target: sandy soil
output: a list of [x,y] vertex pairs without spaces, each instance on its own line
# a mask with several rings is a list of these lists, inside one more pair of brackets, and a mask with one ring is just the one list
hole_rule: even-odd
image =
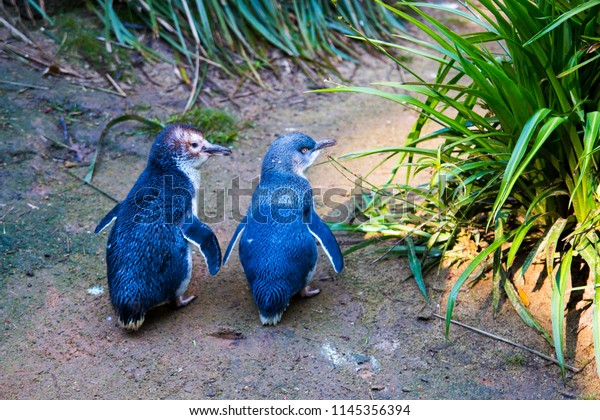
[[[444,298],[458,273],[444,269],[427,279],[433,303],[428,306],[411,280],[406,260],[393,258],[371,265],[375,256],[366,251],[347,256],[345,270],[336,276],[326,258],[321,258],[317,284],[322,293],[310,299],[294,299],[278,326],[262,327],[236,255],[214,278],[208,276],[201,256],[197,255],[189,291],[199,296],[191,305],[177,311],[167,306],[151,311],[139,333],[129,333],[118,328],[109,302],[105,273],[105,234],[93,236],[95,225],[115,203],[67,174],[67,170],[84,177],[86,167],[65,168],[76,160],[76,153],[57,147],[45,138],[63,139],[58,118],[75,109],[69,131],[84,161],[88,159],[105,124],[113,117],[150,105],[145,114],[163,116],[182,110],[188,94],[169,65],[145,66],[146,73],[163,86],[154,86],[142,73],[124,98],[72,84],[68,77],[43,77],[39,69],[0,53],[1,80],[47,87],[40,89],[1,83],[0,126],[0,234],[0,315],[4,322],[0,343],[0,399],[524,399],[599,398],[600,388],[593,361],[563,383],[558,367],[530,353],[455,326],[446,341],[443,323],[430,314],[444,312]],[[259,174],[261,160],[272,139],[298,129],[318,139],[336,137],[339,146],[331,150],[333,156],[370,147],[401,144],[415,117],[412,112],[374,97],[349,94],[324,95],[304,92],[315,86],[301,74],[285,72],[281,83],[273,80],[267,92],[247,83],[239,93],[257,92],[231,102],[207,96],[210,105],[227,107],[253,126],[244,130],[231,158],[210,160],[202,169],[208,209],[214,208],[217,194],[239,176],[241,186],[249,186]],[[122,200],[143,168],[152,139],[124,134],[131,126],[116,127],[101,154],[94,181],[101,189]],[[492,317],[489,281],[482,281],[461,293],[454,318],[552,355],[552,348],[533,331],[524,326],[507,301],[496,319]],[[353,76],[353,84],[402,79],[399,71],[386,63],[369,59]],[[327,163],[313,167],[308,175],[314,187],[352,189],[352,182]],[[224,250],[236,225],[228,196],[223,220],[210,223]],[[588,340],[580,340],[569,347],[569,363],[581,366],[593,358]],[[212,73],[207,85],[233,92],[235,84]],[[373,160],[347,162],[354,173],[362,174],[371,168]],[[538,288],[534,280],[530,288],[532,299],[539,295],[541,314],[548,281]],[[360,237],[339,234],[343,249]],[[318,212],[325,215],[331,210],[320,205]],[[385,172],[377,172],[372,180],[383,179]]]

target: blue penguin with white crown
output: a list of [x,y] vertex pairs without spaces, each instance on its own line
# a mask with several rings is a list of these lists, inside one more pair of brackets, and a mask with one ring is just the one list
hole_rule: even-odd
[[211,275],[215,275],[221,267],[221,252],[218,241],[212,230],[197,218],[196,192],[200,187],[200,167],[211,155],[230,155],[230,148],[209,143],[198,129],[185,124],[174,124],[165,128],[157,137],[152,146],[146,167],[125,199],[114,207],[98,224],[95,233],[99,233],[115,221],[108,238],[106,256],[108,285],[112,304],[118,314],[118,325],[129,330],[137,330],[143,323],[147,310],[164,303],[172,302],[178,307],[188,305],[196,296],[184,297],[192,272],[192,247],[196,245],[204,257]]
[[223,264],[227,263],[233,248],[239,238],[239,257],[263,325],[274,325],[279,322],[293,295],[298,293],[306,297],[317,295],[320,291],[308,285],[316,270],[318,254],[317,240],[321,245],[338,274],[343,268],[343,257],[334,235],[314,210],[312,188],[303,173],[316,159],[322,149],[335,145],[335,140],[316,141],[303,133],[295,132],[275,139],[264,158],[260,182],[254,193],[247,213],[238,226],[225,253]]

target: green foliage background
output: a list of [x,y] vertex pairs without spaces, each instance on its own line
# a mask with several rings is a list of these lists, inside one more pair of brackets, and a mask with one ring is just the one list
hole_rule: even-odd
[[[384,160],[395,159],[397,163],[386,184],[377,188],[363,210],[371,219],[361,225],[337,227],[405,238],[405,247],[426,246],[421,258],[409,255],[415,278],[423,290],[421,267],[430,257],[447,255],[465,228],[476,229],[479,235],[491,236],[489,245],[474,258],[453,286],[448,299],[446,314],[447,333],[458,293],[469,278],[483,267],[492,268],[494,312],[498,311],[501,293],[505,293],[523,320],[546,338],[554,347],[564,375],[565,311],[572,288],[572,273],[579,272],[580,261],[589,268],[588,288],[593,291],[593,328],[597,365],[600,374],[600,239],[597,231],[600,218],[598,169],[600,155],[600,1],[555,1],[481,0],[477,2],[466,1],[462,10],[437,4],[402,1],[395,7],[379,2],[384,7],[418,28],[419,36],[401,35],[398,44],[365,37],[367,41],[392,58],[389,49],[418,54],[439,64],[435,80],[429,82],[408,68],[416,81],[408,83],[382,82],[379,87],[341,87],[324,91],[366,93],[376,95],[418,111],[420,116],[403,146],[354,153],[348,157],[355,158],[372,154],[383,154]],[[548,278],[552,283],[552,332],[546,331],[527,309],[515,286],[536,259],[544,259]],[[475,33],[459,34],[434,17],[437,9],[461,19],[467,19],[479,28]],[[413,175],[428,169],[434,174],[429,184],[416,187],[409,184]],[[396,201],[414,203],[414,212],[394,214],[392,195]],[[425,126],[430,120],[444,127],[433,133],[426,133]],[[424,141],[441,138],[440,145],[434,150],[422,146]],[[399,181],[395,171],[402,167],[409,169],[406,179]]]

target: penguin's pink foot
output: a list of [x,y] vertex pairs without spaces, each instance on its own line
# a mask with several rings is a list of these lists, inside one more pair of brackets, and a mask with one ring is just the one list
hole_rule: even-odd
[[313,288],[309,285],[306,285],[300,292],[300,296],[305,297],[311,297],[316,295],[320,293],[320,289]]
[[197,297],[194,295],[192,295],[186,298],[183,298],[183,294],[182,296],[178,296],[175,301],[176,308],[177,307],[181,307],[185,306],[195,299]]

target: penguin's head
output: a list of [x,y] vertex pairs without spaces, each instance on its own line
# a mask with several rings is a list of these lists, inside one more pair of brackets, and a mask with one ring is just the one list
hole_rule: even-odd
[[210,156],[219,155],[227,156],[231,154],[230,148],[209,143],[200,131],[191,125],[183,124],[173,124],[168,126],[159,134],[154,143],[150,153],[149,162],[157,164],[161,166],[174,164],[183,169],[190,170],[199,168]]
[[304,177],[304,172],[316,159],[319,155],[321,150],[336,144],[336,140],[332,139],[317,141],[302,133],[294,132],[278,138],[271,145],[264,159],[262,169],[264,173],[273,170],[283,172],[292,172]]

